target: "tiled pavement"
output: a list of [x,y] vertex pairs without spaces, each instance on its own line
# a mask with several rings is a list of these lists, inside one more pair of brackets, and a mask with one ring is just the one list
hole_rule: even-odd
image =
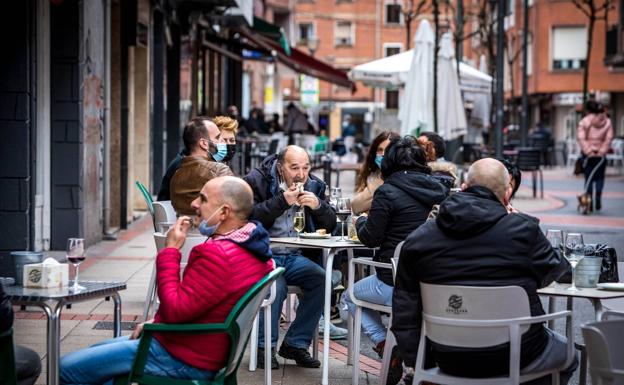
[[[605,242],[615,245],[622,261],[624,254],[624,178],[618,175],[610,176],[607,181],[604,197],[604,211],[591,216],[578,215],[575,210],[576,193],[581,189],[582,181],[568,175],[567,170],[554,169],[545,171],[545,199],[533,199],[526,179],[514,203],[519,210],[529,212],[540,218],[544,227],[574,228],[587,234],[585,242]],[[125,281],[128,289],[121,292],[123,321],[137,321],[140,317],[156,249],[151,234],[151,221],[147,216],[131,224],[129,229],[120,233],[117,241],[103,241],[89,248],[86,260],[81,267],[80,279]],[[112,336],[112,331],[94,329],[97,322],[112,320],[113,303],[101,300],[77,304],[63,310],[61,326],[61,354],[83,348],[101,340]],[[37,383],[45,385],[45,341],[46,329],[45,316],[39,309],[29,308],[23,311],[16,307],[15,341],[36,350],[42,357],[43,372]],[[273,384],[294,385],[320,384],[320,369],[305,369],[297,367],[291,360],[278,371],[273,371]],[[330,348],[330,384],[351,384],[351,367],[346,366],[346,348],[333,342]],[[360,384],[378,384],[379,361],[361,355]],[[263,384],[263,371],[249,372],[246,368],[249,360],[246,356],[239,372],[239,384]],[[591,310],[584,302],[576,308],[584,320],[591,319]],[[346,172],[341,179],[345,195],[349,195],[352,180]],[[49,252],[53,256],[63,259],[63,252]],[[362,352],[370,352],[363,337]]]

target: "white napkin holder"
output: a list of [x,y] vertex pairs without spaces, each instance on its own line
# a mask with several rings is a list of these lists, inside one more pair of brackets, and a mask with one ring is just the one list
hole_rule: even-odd
[[23,287],[47,288],[67,286],[68,284],[68,274],[69,268],[68,264],[62,264],[52,258],[47,258],[42,263],[32,264],[28,264],[24,266],[23,275]]

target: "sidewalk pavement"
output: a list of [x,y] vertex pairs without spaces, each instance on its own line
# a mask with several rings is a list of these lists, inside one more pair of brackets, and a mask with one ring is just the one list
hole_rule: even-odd
[[[150,216],[145,216],[131,225],[129,229],[120,233],[117,241],[103,241],[89,248],[86,253],[87,257],[80,269],[80,280],[125,281],[128,289],[120,292],[122,300],[122,335],[130,334],[135,322],[140,321],[149,280],[156,250],[152,236],[153,231]],[[113,303],[102,300],[73,304],[70,309],[63,309],[61,317],[61,356],[69,352],[84,348],[104,339],[112,338]],[[36,384],[46,384],[46,316],[40,309],[28,307],[24,312],[15,306],[15,343],[34,349],[42,358],[42,373]],[[280,370],[273,370],[272,377],[274,385],[304,385],[321,384],[321,369],[306,369],[297,367],[293,361],[288,361],[284,366],[284,360],[278,356],[281,366]],[[330,356],[329,380],[331,384],[351,384],[351,366],[346,365],[346,348],[331,341]],[[361,369],[360,384],[376,384],[381,366],[378,362],[362,355],[360,362]],[[239,384],[264,384],[264,371],[258,368],[255,372],[248,372],[249,346],[238,373]],[[49,256],[64,260],[64,253],[51,252]],[[322,357],[322,344],[319,344],[319,356]],[[71,275],[74,269],[70,267]]]

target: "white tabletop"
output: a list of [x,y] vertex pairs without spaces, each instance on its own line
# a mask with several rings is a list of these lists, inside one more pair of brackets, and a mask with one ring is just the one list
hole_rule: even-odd
[[571,284],[565,284],[555,283],[547,287],[538,290],[537,293],[541,295],[568,297],[595,299],[603,299],[620,298],[624,297],[624,291],[614,291],[595,288],[581,288],[577,291],[570,291],[566,290]]
[[346,241],[340,241],[340,236],[332,236],[331,238],[323,239],[308,239],[302,238],[298,241],[296,237],[284,237],[270,238],[271,246],[282,245],[292,246],[304,248],[331,249],[366,248],[366,246],[359,242],[344,240]]

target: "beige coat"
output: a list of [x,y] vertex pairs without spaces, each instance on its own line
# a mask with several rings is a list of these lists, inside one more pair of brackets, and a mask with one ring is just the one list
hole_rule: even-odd
[[209,160],[207,157],[197,156],[188,156],[183,158],[178,169],[172,178],[170,184],[170,193],[172,205],[178,215],[194,215],[196,211],[191,208],[191,202],[199,196],[199,193],[205,183],[214,178],[220,176],[234,175],[227,165]]
[[370,175],[367,181],[366,186],[364,189],[356,193],[356,195],[352,198],[351,203],[352,210],[355,215],[360,214],[369,211],[372,203],[373,196],[377,188],[383,184],[383,181],[378,173]]

